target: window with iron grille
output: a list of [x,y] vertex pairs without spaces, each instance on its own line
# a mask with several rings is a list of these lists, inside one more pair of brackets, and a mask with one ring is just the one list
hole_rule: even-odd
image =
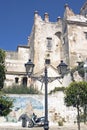
[[47,38],[47,50],[50,51],[51,51],[52,47],[52,38],[48,37]]

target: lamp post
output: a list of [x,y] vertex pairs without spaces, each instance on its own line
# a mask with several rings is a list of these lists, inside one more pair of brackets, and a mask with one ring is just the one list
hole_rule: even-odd
[[[86,60],[84,63],[84,81],[87,82],[87,57]],[[87,104],[84,104],[84,124],[86,122],[87,112]]]
[[84,63],[84,80],[87,81],[87,58],[86,61]]
[[79,110],[80,112],[79,107],[80,103],[79,99],[80,101],[79,97],[79,93],[77,96],[77,114],[78,112],[77,117],[78,129],[79,130],[80,130],[80,115]]
[[[48,77],[48,72],[47,74],[48,70],[47,72],[47,67],[50,63],[50,59],[46,59],[45,61],[45,65],[44,76],[42,77],[45,84],[45,119],[44,126],[44,130],[48,130],[49,128],[48,113],[48,85],[49,79],[51,81],[55,80],[59,78],[62,78],[66,72],[67,68],[67,66],[62,60],[61,62],[57,67],[57,68],[59,72],[60,75],[61,73],[61,76],[57,77]],[[35,78],[36,78],[38,81],[39,77],[34,77],[32,76],[33,70],[35,65],[32,63],[30,59],[29,60],[25,65],[26,71],[26,72],[28,76],[28,77]]]

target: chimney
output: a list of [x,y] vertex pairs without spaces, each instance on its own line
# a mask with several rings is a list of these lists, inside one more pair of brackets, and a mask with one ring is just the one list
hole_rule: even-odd
[[45,22],[49,22],[49,17],[48,13],[45,13],[44,16],[44,20]]
[[69,5],[66,3],[64,7],[65,7],[65,10],[68,6],[69,9]]
[[35,11],[34,14],[35,19],[38,15],[38,11]]
[[58,22],[61,21],[61,17],[59,16],[57,19]]

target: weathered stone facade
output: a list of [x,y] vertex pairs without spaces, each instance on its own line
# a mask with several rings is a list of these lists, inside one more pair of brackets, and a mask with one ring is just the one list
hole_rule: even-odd
[[6,61],[5,59],[6,66],[7,72],[6,70],[6,75],[5,86],[11,86],[15,84],[19,85],[22,84],[27,84],[27,76],[26,78],[24,63],[27,62],[29,55],[29,46],[18,46],[17,51],[18,52],[10,52],[6,51]]
[[[31,34],[29,37],[27,46],[18,46],[17,52],[6,52],[6,65],[7,69],[5,85],[8,86],[15,83],[20,84],[27,84],[29,87],[30,81],[26,76],[24,65],[30,58],[35,65],[34,72],[35,75],[39,75],[43,74],[44,70],[44,65],[45,59],[50,59],[51,62],[49,66],[50,71],[49,74],[51,77],[52,75],[54,76],[58,75],[56,67],[60,62],[62,59],[67,65],[68,63],[69,68],[72,68],[76,66],[78,61],[85,61],[85,60],[87,57],[87,16],[86,18],[87,10],[87,2],[86,2],[81,9],[80,14],[76,14],[72,11],[68,5],[65,5],[65,9],[64,16],[63,18],[58,17],[56,22],[50,22],[49,18],[49,14],[47,13],[44,14],[44,21],[38,13],[37,11],[35,12],[34,17],[34,22]],[[71,78],[70,80],[69,76],[66,76],[62,82],[62,85],[59,81],[55,81],[54,86],[54,87],[59,86],[66,86],[71,82]],[[35,81],[35,86],[39,88],[39,87],[41,84],[36,82],[38,82],[39,81]],[[49,87],[50,90],[53,89],[53,85],[51,89],[51,87]]]

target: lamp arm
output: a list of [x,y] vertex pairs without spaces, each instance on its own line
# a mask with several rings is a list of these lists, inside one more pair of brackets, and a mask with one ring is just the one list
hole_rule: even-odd
[[[56,77],[47,77],[48,82],[50,83],[54,81],[54,80],[58,80],[61,84],[63,83],[59,80],[63,78],[63,76],[58,76]],[[40,81],[41,83],[45,82],[45,76],[31,76],[32,79]]]
[[62,79],[62,76],[57,76],[59,77],[48,77],[48,82],[50,83],[56,80],[58,80],[61,84],[63,83],[59,80]]
[[44,76],[31,76],[32,79],[37,80],[43,83],[44,81]]

